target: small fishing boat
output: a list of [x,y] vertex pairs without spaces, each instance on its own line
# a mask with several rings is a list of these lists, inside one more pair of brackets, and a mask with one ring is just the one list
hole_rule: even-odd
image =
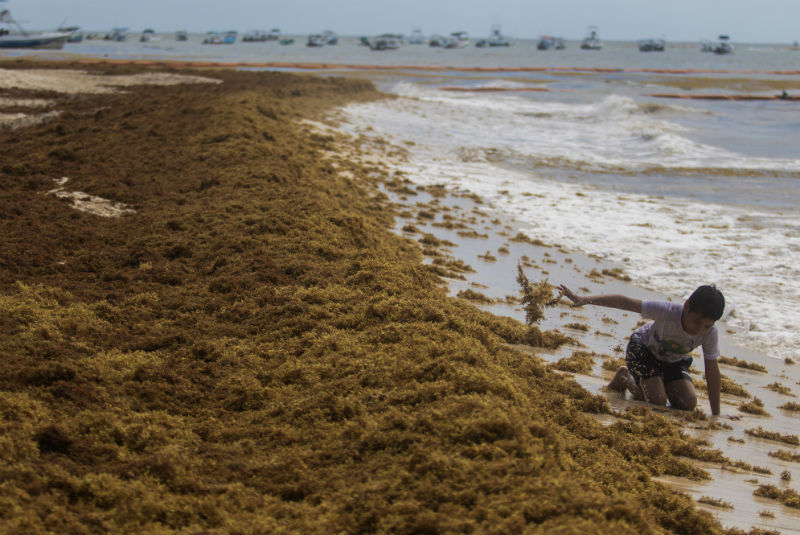
[[424,44],[425,39],[420,28],[414,28],[411,34],[407,40],[408,44]]
[[111,32],[105,35],[104,39],[117,42],[122,42],[126,41],[128,28],[126,27],[116,27],[112,28]]
[[270,30],[270,31],[267,35],[267,40],[270,41],[276,41],[280,39],[281,37],[281,30],[277,28],[274,28]]
[[603,44],[598,35],[597,27],[593,26],[590,26],[587,31],[589,31],[587,35],[583,40],[581,44],[581,49],[588,50],[600,50],[603,48]]
[[463,31],[454,32],[444,39],[442,46],[445,48],[450,49],[463,48],[469,44],[469,40],[468,33]]
[[641,52],[647,52],[658,51],[660,52],[665,50],[665,39],[643,39],[638,42],[638,47]]
[[211,31],[207,33],[203,41],[203,44],[234,44],[239,33],[233,30],[232,30],[224,33],[217,32]]
[[323,32],[322,36],[326,45],[337,45],[339,39],[338,35],[334,32],[329,30]]
[[338,44],[338,36],[334,31],[327,30],[320,34],[313,34],[309,35],[307,42],[307,47],[320,47],[328,45],[334,45]]
[[156,34],[154,30],[150,28],[146,28],[142,33],[140,37],[140,42],[158,41],[159,39]]
[[188,39],[188,35],[187,31],[183,30],[178,30],[180,31],[176,31],[175,36],[176,40],[179,41],[187,41]]
[[306,45],[309,47],[323,47],[326,43],[325,39],[322,34],[312,34],[308,36]]
[[713,51],[716,54],[721,55],[728,54],[732,53],[734,48],[729,40],[729,36],[724,34],[719,36],[718,43],[714,46]]
[[[13,19],[9,10],[1,10],[0,15],[0,48],[36,48],[59,49],[65,44],[72,35],[72,32],[27,32]],[[14,31],[9,27],[13,25]]]
[[501,34],[500,25],[493,25],[490,31],[490,36],[486,39],[482,39],[477,42],[475,46],[482,47],[497,47],[504,46],[506,47],[511,46],[511,41]]
[[537,44],[537,49],[542,50],[548,50],[552,49],[561,50],[566,48],[565,41],[562,37],[555,37],[547,35],[542,35]]
[[402,42],[402,37],[395,34],[383,34],[381,35],[366,41],[371,50],[380,51],[391,50],[395,50],[399,48]]
[[245,33],[242,38],[242,42],[263,42],[268,40],[268,34],[266,31],[258,30],[252,30]]

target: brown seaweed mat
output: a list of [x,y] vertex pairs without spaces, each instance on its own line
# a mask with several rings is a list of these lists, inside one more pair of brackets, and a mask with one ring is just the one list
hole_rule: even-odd
[[[376,188],[381,173],[342,160],[343,175],[321,156],[330,139],[303,131],[296,123],[347,102],[383,98],[368,82],[282,73],[183,70],[222,80],[222,84],[128,87],[125,93],[73,96],[6,91],[6,96],[52,98],[61,114],[43,125],[0,132],[0,532],[6,533],[340,533],[718,533],[723,530],[711,515],[650,477],[665,474],[705,477],[687,458],[714,460],[719,457],[665,418],[644,409],[622,414],[615,424],[604,425],[592,414],[610,411],[605,399],[586,392],[572,379],[513,349],[510,344],[557,345],[567,337],[491,315],[447,295],[438,277],[422,264],[419,246],[391,233],[392,209]],[[111,219],[75,210],[65,199],[46,194],[62,176],[77,190],[135,209]],[[104,74],[140,72],[148,66],[63,65]],[[6,68],[31,67],[17,61]]]

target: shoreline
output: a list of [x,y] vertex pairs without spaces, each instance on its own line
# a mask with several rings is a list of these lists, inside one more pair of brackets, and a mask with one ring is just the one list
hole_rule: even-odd
[[[520,226],[512,217],[499,211],[475,194],[455,186],[423,186],[414,184],[413,177],[399,174],[387,192],[400,211],[394,229],[398,235],[424,243],[427,235],[447,244],[426,255],[426,264],[432,266],[440,256],[472,269],[444,274],[450,297],[460,298],[494,314],[525,322],[525,313],[518,303],[509,302],[511,297],[520,295],[516,279],[516,265],[522,265],[531,281],[547,280],[555,286],[563,282],[574,289],[591,287],[590,293],[620,293],[640,299],[673,300],[664,294],[636,286],[627,281],[622,266],[553,244],[542,242],[547,236],[529,236],[531,242],[515,240],[520,234]],[[685,426],[690,434],[707,441],[735,463],[745,459],[769,473],[728,468],[708,463],[697,463],[713,474],[711,482],[694,482],[686,478],[665,477],[660,480],[700,501],[699,506],[715,515],[725,525],[749,528],[792,530],[800,514],[784,506],[779,507],[754,497],[749,489],[765,483],[786,486],[780,475],[793,468],[792,464],[767,455],[767,449],[775,451],[780,444],[748,439],[746,431],[764,425],[786,435],[793,434],[797,415],[777,408],[787,401],[787,397],[766,388],[777,377],[785,381],[798,375],[793,365],[737,344],[723,322],[720,329],[721,369],[723,376],[742,386],[744,394],[722,393],[722,415],[733,416],[736,420],[716,419],[717,424],[705,427],[686,420],[679,410],[649,408]],[[537,350],[534,354],[553,366],[577,352],[590,352],[595,358],[590,370],[570,374],[587,391],[606,398],[618,416],[628,410],[646,407],[646,403],[631,400],[630,395],[608,391],[605,387],[617,369],[605,365],[624,361],[624,348],[631,333],[643,322],[638,315],[600,307],[573,308],[561,304],[553,309],[546,309],[541,328],[560,330],[577,341],[554,350]],[[762,416],[742,412],[739,407],[751,398],[758,398],[772,415],[781,416],[780,422],[772,422]],[[371,160],[382,161],[390,170],[403,162],[387,154],[402,154],[402,147],[383,145]],[[702,358],[695,352],[696,361],[692,368],[693,382],[704,386]],[[768,373],[757,373],[730,365],[731,359],[764,366]],[[698,389],[698,411],[708,414],[708,399],[703,389]],[[714,496],[733,507],[721,507],[712,501]]]
[[[609,403],[550,366],[542,348],[533,349],[540,358],[519,350],[533,339],[558,346],[558,337],[448,297],[438,277],[425,267],[419,245],[394,236],[390,228],[400,219],[379,188],[392,180],[391,169],[345,157],[331,164],[320,157],[337,149],[335,136],[304,132],[297,119],[314,119],[351,100],[386,98],[364,82],[284,74],[203,71],[223,83],[193,86],[131,87],[129,92],[72,99],[61,116],[26,130],[0,131],[8,163],[0,172],[5,191],[4,252],[1,304],[4,353],[13,356],[3,365],[2,414],[12,442],[7,454],[16,467],[8,475],[13,515],[0,521],[5,531],[80,531],[92,525],[101,531],[401,531],[452,532],[543,529],[723,532],[718,522],[650,477],[681,473],[702,477],[688,460],[715,456],[668,418],[635,408],[608,425]],[[131,205],[137,212],[107,219],[76,211],[54,196],[38,195],[59,176],[69,177],[82,192]],[[474,213],[477,221],[475,232],[491,234],[504,225]],[[491,245],[484,257],[510,258],[517,244],[511,241],[506,257]],[[531,259],[548,269],[548,256],[542,252]],[[624,454],[631,451],[651,452],[634,460]]]
[[[733,74],[795,76],[800,75],[800,70],[787,69],[769,70],[735,69],[670,69],[562,66],[512,67],[471,67],[447,65],[418,65],[360,64],[325,62],[297,62],[287,61],[253,62],[229,61],[137,59],[89,58],[78,58],[70,60],[56,60],[44,59],[43,62],[73,63],[77,65],[133,65],[147,67],[180,68],[257,68],[303,70],[378,70],[480,72],[550,72],[658,74],[676,75],[687,74]],[[33,58],[1,58],[0,62],[7,61],[41,61]]]

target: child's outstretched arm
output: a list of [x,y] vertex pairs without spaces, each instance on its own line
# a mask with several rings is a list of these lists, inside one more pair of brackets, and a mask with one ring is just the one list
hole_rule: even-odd
[[625,310],[637,313],[642,313],[642,301],[621,295],[612,294],[608,295],[580,296],[576,294],[564,285],[560,285],[559,290],[568,298],[573,302],[572,306],[577,307],[585,305],[595,305]]
[[717,360],[711,360],[705,359],[704,361],[707,389],[712,415],[720,415],[720,410],[721,375]]

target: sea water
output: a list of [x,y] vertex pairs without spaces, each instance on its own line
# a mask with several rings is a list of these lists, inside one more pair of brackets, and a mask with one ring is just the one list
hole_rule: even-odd
[[[86,41],[57,52],[4,52],[13,55],[81,56],[140,59],[227,61],[251,63],[282,62],[407,66],[401,70],[368,72],[379,88],[400,98],[346,106],[343,129],[355,135],[384,138],[408,151],[408,160],[400,165],[408,178],[420,184],[441,184],[474,192],[517,221],[520,232],[566,248],[598,256],[621,265],[636,285],[683,300],[700,284],[715,283],[728,299],[724,321],[738,343],[779,359],[800,359],[800,211],[800,104],[792,101],[732,101],[672,100],[653,97],[655,93],[682,91],[667,84],[673,78],[721,77],[734,93],[754,81],[773,81],[773,89],[747,92],[776,95],[781,84],[800,89],[800,75],[777,72],[800,70],[800,53],[785,45],[738,45],[730,56],[701,53],[696,43],[669,44],[664,53],[639,53],[634,43],[608,43],[602,51],[583,51],[572,41],[564,51],[537,51],[533,40],[519,40],[511,47],[480,49],[472,46],[454,51],[409,44],[391,52],[373,52],[353,38],[343,38],[338,46],[307,48],[301,35],[294,45],[282,46],[274,42],[201,45],[202,36],[193,35],[188,42],[176,42],[168,36],[151,43]],[[663,69],[715,70],[713,74],[683,75],[654,72]],[[463,72],[465,66],[486,69],[547,68],[541,71]],[[513,90],[454,92],[444,88]],[[545,87],[548,92],[520,91]],[[348,69],[334,66],[335,74]]]
[[[609,80],[608,76],[584,75],[575,92],[528,93],[450,92],[439,89],[445,82],[428,78],[386,83],[385,90],[404,97],[393,101],[350,105],[344,111],[354,134],[382,137],[408,150],[408,161],[401,166],[407,177],[421,184],[443,184],[475,193],[519,222],[519,231],[551,243],[601,257],[621,265],[636,284],[683,300],[700,284],[715,283],[727,297],[725,322],[736,332],[737,342],[777,358],[800,357],[800,325],[796,313],[800,308],[800,146],[800,115],[792,102],[704,102],[663,101],[648,96],[647,76],[632,80]],[[453,80],[451,76],[446,84],[514,87],[525,80]]]

